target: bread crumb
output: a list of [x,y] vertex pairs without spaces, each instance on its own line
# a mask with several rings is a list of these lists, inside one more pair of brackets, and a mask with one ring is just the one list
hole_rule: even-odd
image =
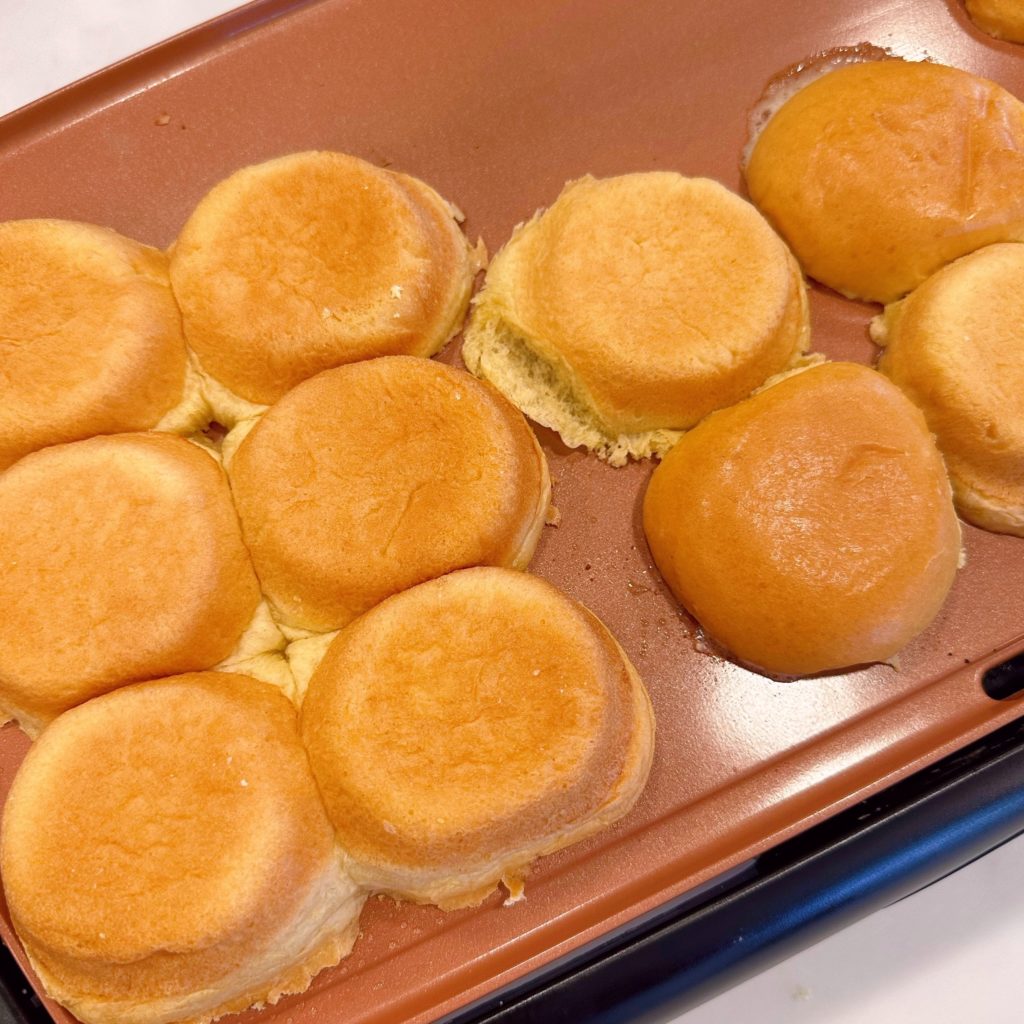
[[243,787],[247,787],[248,786],[248,782],[245,778],[240,781],[240,785]]
[[329,319],[333,316],[331,309],[327,307],[323,307],[321,311],[321,317],[324,321]]
[[168,113],[163,113],[155,118],[154,123],[157,126],[166,126],[170,121],[170,117]]
[[541,671],[539,668],[536,668],[532,670],[531,674],[534,678],[539,676]]
[[509,894],[508,898],[503,902],[503,906],[508,907],[525,900],[525,886],[522,878],[517,876],[503,876],[501,881],[507,890]]
[[400,284],[396,284],[391,286],[390,291],[391,298],[400,299],[403,293],[403,288]]
[[557,527],[561,521],[561,511],[553,504],[548,507],[545,517],[545,521],[546,525]]

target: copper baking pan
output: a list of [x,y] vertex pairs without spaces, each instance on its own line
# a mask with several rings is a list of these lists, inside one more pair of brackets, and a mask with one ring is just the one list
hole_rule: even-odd
[[[713,177],[741,191],[738,163],[749,108],[776,72],[828,48],[871,42],[913,59],[927,56],[985,75],[1024,96],[1024,51],[977,33],[953,0],[860,0],[825,5],[814,0],[735,0],[720,5],[677,0],[492,3],[464,0],[259,0],[0,119],[0,219],[45,216],[92,220],[154,245],[168,246],[196,201],[213,183],[241,165],[306,148],[335,148],[420,176],[465,209],[467,232],[497,249],[515,224],[552,200],[566,179],[663,167]],[[968,562],[938,620],[890,665],[794,682],[773,682],[696,648],[694,623],[678,610],[652,566],[637,514],[650,464],[615,470],[539,431],[552,468],[560,525],[546,529],[533,568],[597,612],[620,639],[649,687],[658,717],[657,755],[649,786],[634,813],[606,834],[540,862],[528,882],[526,901],[505,909],[497,895],[478,909],[449,913],[372,899],[353,956],[316,979],[310,991],[246,1019],[285,1024],[342,1019],[353,1024],[429,1021],[463,1006],[656,909],[1022,715],[1024,703],[987,697],[981,673],[1024,648],[1024,541],[964,527]],[[865,329],[874,309],[814,287],[811,297],[815,348],[833,357],[870,362],[875,354]],[[0,733],[0,781],[4,795],[28,742],[10,726]],[[0,931],[18,952],[6,917]],[[457,341],[442,356],[457,361]],[[47,1003],[58,1022],[68,1015]]]

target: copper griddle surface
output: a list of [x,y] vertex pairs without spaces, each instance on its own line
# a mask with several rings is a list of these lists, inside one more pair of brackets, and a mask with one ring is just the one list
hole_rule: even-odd
[[[467,232],[497,250],[516,223],[550,202],[569,178],[663,168],[713,177],[741,191],[738,161],[749,107],[775,72],[827,48],[869,41],[911,58],[927,56],[991,77],[1024,97],[1024,49],[992,41],[972,28],[957,3],[940,0],[879,0],[826,4],[813,0],[737,0],[721,4],[668,0],[502,4],[467,0],[271,0],[247,6],[0,120],[0,219],[51,216],[103,223],[154,245],[167,246],[197,200],[213,183],[242,165],[304,148],[335,148],[418,175],[465,209]],[[936,623],[901,655],[899,664],[788,683],[773,682],[695,649],[695,626],[675,606],[653,568],[639,525],[639,506],[650,465],[614,470],[540,432],[550,460],[561,525],[545,530],[533,568],[597,612],[622,642],[650,689],[658,719],[657,755],[650,783],[636,810],[615,829],[538,864],[523,903],[504,909],[497,895],[478,909],[451,913],[371,899],[354,955],[316,979],[310,991],[245,1020],[286,1023],[426,1021],[484,994],[747,859],[1022,713],[1024,703],[989,701],[978,684],[982,669],[1024,646],[1024,541],[965,529],[968,562]],[[833,357],[872,361],[865,325],[876,308],[812,290],[814,347]],[[4,795],[27,742],[10,726],[0,734],[0,795]]]

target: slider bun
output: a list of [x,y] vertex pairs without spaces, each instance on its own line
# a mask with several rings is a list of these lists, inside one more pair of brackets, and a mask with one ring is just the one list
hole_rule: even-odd
[[957,69],[927,62],[881,60],[844,66],[809,83],[784,104],[761,131],[745,172],[751,199],[788,241],[806,273],[849,297],[888,303],[909,291],[947,262],[992,242],[1024,239],[1024,105],[998,85]]
[[873,336],[886,347],[878,367],[922,410],[944,456],[958,509],[967,520],[987,529],[1024,536],[1024,298],[1024,244],[1006,243],[983,248],[942,269],[900,302],[889,306],[873,326]]
[[586,446],[614,464],[666,450],[678,435],[674,431],[692,426],[709,412],[742,399],[771,376],[789,367],[807,347],[809,334],[805,288],[794,258],[756,210],[716,182],[653,171],[600,180],[587,177],[568,184],[552,207],[520,227],[492,263],[465,336],[462,357],[473,372],[490,380],[530,417],[558,431],[569,446]]
[[[4,381],[0,406],[0,471],[32,450],[93,435],[152,428],[184,400],[187,358],[178,309],[170,290],[165,255],[100,226],[57,220],[25,220],[0,223],[0,377]],[[198,424],[185,423],[185,433]]]
[[546,461],[524,417],[492,388],[462,371],[420,358],[393,355],[327,371],[295,388],[271,409],[240,444],[228,466],[243,531],[265,594],[283,624],[319,631],[337,629],[392,593],[458,568],[484,563],[525,569],[537,543],[551,495]]
[[655,471],[644,499],[643,522],[654,560],[675,595],[709,635],[741,661],[773,675],[804,675],[889,659],[933,620],[953,583],[960,553],[960,533],[943,464],[920,412],[881,374],[860,365],[833,362],[793,375],[738,406],[717,413],[683,437]]
[[1019,0],[966,0],[966,10],[975,25],[993,37],[1017,43],[1024,43],[1024,7]]
[[619,646],[595,616],[535,576],[487,567],[462,570],[391,597],[341,631],[309,684],[301,715],[303,738],[351,875],[363,884],[398,896],[451,909],[480,902],[503,877],[515,895],[528,862],[597,831],[628,812],[645,783],[652,755],[653,717],[645,689]]
[[165,434],[143,433],[100,437],[49,448],[25,457],[0,476],[0,604],[13,612],[0,617],[0,709],[33,734],[63,710],[127,682],[210,667],[230,655],[260,600],[258,586],[242,541],[223,470],[207,452],[184,439]]
[[478,263],[444,200],[423,183],[340,153],[306,151],[240,170],[214,187],[199,203],[173,246],[169,273],[182,311],[185,333],[205,372],[238,396],[252,403],[272,403],[295,385],[326,368],[386,354],[433,355],[460,327]]
[[65,713],[43,732],[17,773],[4,813],[0,857],[6,895],[14,926],[47,992],[87,1024],[163,1024],[174,1021],[200,1022],[305,989],[315,972],[338,961],[352,946],[363,896],[340,867],[332,831],[302,749],[293,705],[273,687],[244,676],[203,673],[128,686]]

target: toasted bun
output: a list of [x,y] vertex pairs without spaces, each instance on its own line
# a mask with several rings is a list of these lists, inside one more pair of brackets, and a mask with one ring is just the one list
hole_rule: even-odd
[[785,102],[760,133],[745,172],[751,198],[788,241],[806,273],[849,297],[888,302],[900,297],[946,263],[987,243],[1024,238],[1024,105],[995,83],[935,63],[885,60],[847,65],[813,81]]
[[17,773],[4,813],[0,862],[12,922],[47,992],[87,1024],[162,1024],[180,1021],[200,1022],[304,989],[315,972],[338,961],[352,946],[363,895],[341,870],[333,835],[300,742],[294,708],[275,688],[243,676],[202,673],[126,687],[69,711],[45,730]]
[[1024,5],[1018,0],[966,0],[966,10],[971,19],[980,29],[996,38],[1018,43],[1024,43]]
[[888,306],[871,331],[878,342],[887,345],[878,367],[922,410],[947,464],[957,506],[964,518],[987,529],[1024,536],[1024,289],[1024,244],[1006,243],[987,247],[964,257],[934,275],[902,301]]
[[181,306],[186,336],[206,372],[239,397],[254,403],[272,403],[297,384],[324,369],[385,354],[432,355],[460,328],[478,263],[443,199],[422,183],[339,153],[306,151],[238,171],[214,187],[197,206],[173,247],[170,270],[174,292]]
[[789,367],[808,346],[806,293],[795,260],[760,215],[748,204],[715,182],[655,171],[602,180],[587,177],[568,184],[552,207],[520,228],[493,261],[464,339],[463,358],[473,372],[490,380],[533,419],[557,430],[568,445],[588,447],[615,464],[668,449],[680,428],[690,427],[712,410],[744,398],[769,377]]
[[523,416],[490,387],[462,371],[422,358],[393,356],[326,371],[285,395],[244,439],[228,466],[243,532],[263,588],[280,620],[288,626],[319,630],[337,629],[392,593],[458,568],[487,563],[525,569],[535,548],[549,503],[550,487],[545,458]]
[[242,541],[224,473],[209,454],[183,438],[151,433],[101,437],[50,448],[25,457],[0,476],[0,605],[18,613],[0,616],[0,709],[32,733],[65,709],[125,682],[211,667],[232,652],[259,601],[258,586]]
[[[38,448],[94,435],[152,428],[186,400],[186,351],[178,310],[170,289],[165,255],[100,226],[57,220],[26,220],[0,223],[0,374],[3,384],[0,406],[0,470]],[[184,433],[196,427],[201,416],[180,425]]]
[[794,375],[744,403],[716,414],[682,438],[654,473],[644,500],[644,526],[654,560],[674,593],[710,636],[743,662],[772,674],[803,675],[889,659],[934,619],[953,582],[960,553],[960,533],[943,464],[920,412],[885,377],[863,366],[833,362]]
[[523,868],[534,858],[574,842],[616,820],[632,806],[646,781],[652,753],[653,719],[647,693],[616,641],[592,614],[537,577],[495,568],[476,568],[454,573],[390,598],[340,632],[313,677],[302,708],[302,732],[316,776],[353,877],[371,887],[448,909],[479,902],[504,878],[515,894]]

